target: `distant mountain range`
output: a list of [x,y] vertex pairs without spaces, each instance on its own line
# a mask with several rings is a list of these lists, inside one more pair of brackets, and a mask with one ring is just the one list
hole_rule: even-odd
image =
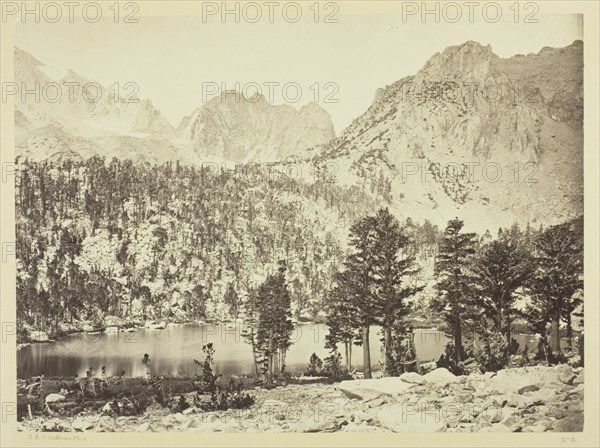
[[[36,160],[51,158],[86,158],[94,154],[152,162],[179,160],[190,163],[198,163],[210,160],[222,160],[240,162],[276,162],[305,149],[329,141],[336,136],[328,112],[312,102],[297,110],[287,105],[272,106],[263,96],[246,97],[225,92],[197,109],[175,129],[148,100],[128,96],[124,97],[97,82],[83,77],[70,70],[61,71],[45,65],[23,50],[15,48],[15,81],[28,90],[41,89],[50,84],[61,87],[59,92],[49,86],[39,98],[30,94],[16,100],[15,119],[18,153]],[[128,91],[122,85],[122,95]]]
[[[214,159],[238,162],[295,162],[299,164],[334,167],[338,183],[360,185],[376,200],[388,205],[401,217],[426,218],[439,225],[457,215],[481,229],[495,230],[514,221],[551,224],[583,214],[583,42],[577,41],[565,48],[543,48],[539,53],[500,59],[490,48],[471,41],[433,55],[419,72],[378,90],[371,106],[336,137],[328,112],[311,103],[297,110],[287,105],[271,105],[261,95],[248,98],[227,92],[196,109],[174,129],[148,99],[127,104],[103,86],[100,102],[86,102],[79,91],[72,100],[65,86],[59,102],[37,101],[29,94],[24,102],[17,101],[15,113],[17,154],[38,160],[49,158],[85,158],[94,154],[154,162],[177,159],[190,164]],[[22,50],[15,49],[15,80],[20,83],[74,82],[83,85],[90,81],[70,71],[58,71],[46,66]]]

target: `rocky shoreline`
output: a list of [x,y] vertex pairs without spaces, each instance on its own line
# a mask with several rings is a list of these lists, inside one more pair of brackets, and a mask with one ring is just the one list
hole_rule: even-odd
[[[153,320],[130,320],[119,318],[115,316],[107,316],[101,325],[94,325],[89,322],[80,322],[70,325],[63,324],[59,334],[54,334],[28,326],[25,329],[27,335],[17,342],[16,347],[17,351],[32,344],[57,342],[66,338],[72,335],[83,334],[127,332],[136,331],[143,328],[150,329],[164,329],[168,327],[175,326],[214,325],[236,325],[236,323],[211,321],[207,320],[173,320],[168,318]],[[313,324],[324,323],[324,320],[316,319],[309,320],[303,319],[296,322],[303,324]]]
[[475,374],[457,377],[442,367],[424,375],[409,372],[399,377],[362,380],[351,380],[330,384],[296,384],[269,389],[257,388],[251,391],[257,402],[248,409],[206,412],[191,406],[180,413],[173,413],[155,404],[151,405],[142,416],[111,416],[104,412],[92,412],[70,417],[39,417],[18,422],[20,431],[165,432],[410,432],[578,432],[583,430],[584,370],[564,364],[556,366],[536,366],[501,370],[497,373]]

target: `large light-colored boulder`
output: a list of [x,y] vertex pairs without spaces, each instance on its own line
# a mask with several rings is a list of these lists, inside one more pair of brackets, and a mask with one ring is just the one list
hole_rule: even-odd
[[501,394],[509,394],[522,393],[518,390],[522,390],[524,394],[528,389],[535,389],[528,386],[536,386],[545,388],[550,387],[562,387],[562,383],[559,378],[559,371],[553,367],[539,366],[528,367],[498,370],[497,375],[485,382],[485,387],[490,390],[494,390]]
[[406,372],[402,374],[401,374],[399,378],[403,381],[408,383],[421,385],[426,383],[426,379],[421,375],[415,372]]
[[401,381],[400,377],[385,377],[387,378],[373,379],[347,380],[340,383],[338,389],[344,393],[349,398],[353,399],[370,400],[386,395],[397,395],[402,394],[415,385]]
[[60,394],[54,393],[50,393],[52,394],[47,395],[45,399],[45,402],[48,403],[53,403],[60,402],[65,400],[65,396]]
[[93,332],[95,329],[93,325],[89,322],[83,322],[81,325],[81,331],[86,332]]
[[445,385],[458,382],[458,378],[448,370],[444,368],[438,368],[429,373],[424,375],[424,379],[429,383],[440,385]]
[[47,342],[49,341],[49,337],[47,333],[43,331],[39,331],[33,330],[29,332],[28,337],[30,341],[35,342]]
[[394,404],[382,408],[378,413],[378,418],[382,426],[396,432],[423,432],[427,433],[436,432],[444,432],[447,426],[441,412],[429,411],[421,411],[418,407],[406,406],[403,404]]
[[149,422],[145,422],[135,427],[134,431],[137,432],[148,432],[150,429],[150,424]]
[[559,381],[565,384],[571,385],[577,376],[573,371],[570,365],[564,364],[560,364],[555,367],[558,377]]
[[112,415],[114,412],[113,408],[110,402],[108,402],[103,406],[102,411],[103,414]]

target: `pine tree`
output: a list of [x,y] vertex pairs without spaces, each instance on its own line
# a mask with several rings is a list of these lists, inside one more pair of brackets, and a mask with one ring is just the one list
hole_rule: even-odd
[[532,257],[518,228],[511,233],[503,232],[498,239],[484,245],[480,249],[477,255],[473,260],[472,267],[478,287],[476,303],[481,310],[483,316],[493,323],[493,329],[503,335],[505,339],[504,363],[514,351],[512,340],[511,326],[514,319],[518,314],[515,305],[517,293],[526,283],[533,268]]
[[352,346],[355,344],[362,344],[361,322],[360,317],[361,315],[356,303],[349,299],[351,296],[346,288],[350,283],[345,277],[348,272],[343,272],[335,274],[336,285],[329,295],[327,310],[327,321],[328,333],[325,337],[325,348],[330,348],[332,352],[337,353],[337,347],[338,343],[342,343],[344,347],[346,366],[347,371],[352,371]]
[[434,309],[442,314],[448,327],[449,334],[453,341],[454,349],[453,355],[456,362],[462,362],[464,353],[463,340],[463,327],[473,311],[471,306],[473,279],[469,272],[470,260],[475,252],[476,242],[476,237],[474,233],[460,233],[465,223],[456,218],[449,221],[440,244],[434,270],[437,280],[436,288],[438,292],[438,296],[432,302]]
[[537,328],[550,323],[549,342],[552,360],[559,360],[562,356],[560,344],[560,324],[561,320],[569,321],[572,312],[581,301],[575,294],[583,288],[583,243],[582,218],[573,222],[550,227],[539,234],[534,241],[535,269],[528,284],[528,289],[531,295],[532,303],[531,307],[535,310],[531,315],[538,316]]
[[397,363],[409,362],[398,355],[401,350],[402,342],[394,344],[393,333],[397,342],[412,338],[412,332],[403,322],[410,311],[406,300],[424,288],[409,283],[410,277],[418,273],[414,256],[408,254],[410,240],[403,232],[398,221],[386,208],[378,211],[375,217],[376,226],[375,231],[376,243],[374,249],[376,260],[374,266],[375,287],[374,302],[372,312],[381,325],[384,334],[385,366],[384,370],[387,375],[403,372],[403,367]]
[[376,245],[376,224],[374,216],[367,216],[353,225],[350,230],[350,244],[353,250],[344,263],[344,274],[339,278],[343,283],[343,290],[347,295],[347,299],[357,311],[357,321],[362,337],[363,359],[364,378],[372,378],[371,368],[369,330],[371,325],[376,323],[376,316],[374,312],[375,274],[374,270],[376,261],[375,249]]
[[234,288],[232,283],[229,283],[227,290],[224,297],[224,302],[229,308],[230,315],[237,319],[238,315],[239,298]]
[[258,327],[256,333],[256,344],[264,358],[267,381],[272,384],[275,373],[283,372],[285,368],[285,354],[291,343],[291,335],[293,331],[291,308],[291,301],[285,277],[286,267],[285,262],[280,261],[277,274],[267,276],[266,280],[259,286],[256,296],[256,306],[258,317]]
[[247,343],[251,346],[255,368],[255,373],[258,378],[259,375],[259,367],[261,363],[261,357],[260,350],[257,343],[256,335],[259,324],[258,306],[257,293],[256,289],[249,287],[247,297],[243,304],[244,320],[244,324],[242,330],[242,336]]
[[398,356],[398,344],[394,344],[393,340],[403,339],[411,332],[408,327],[401,324],[408,314],[408,307],[406,299],[423,288],[409,283],[410,276],[416,274],[415,259],[408,251],[410,239],[404,233],[397,219],[386,209],[381,209],[373,216],[367,216],[351,227],[350,239],[353,250],[344,263],[344,271],[336,275],[337,286],[333,292],[328,323],[330,330],[326,345],[335,350],[337,342],[345,342],[347,366],[350,370],[351,343],[358,335],[362,335],[364,377],[370,378],[371,374],[369,330],[371,325],[378,324],[382,326],[386,356],[386,373],[390,374],[393,369],[391,365],[407,361]]

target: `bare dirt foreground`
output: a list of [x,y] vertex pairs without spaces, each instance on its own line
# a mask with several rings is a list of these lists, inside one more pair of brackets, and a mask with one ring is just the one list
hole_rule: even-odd
[[344,431],[369,432],[578,432],[583,430],[584,368],[572,368],[566,364],[553,367],[537,366],[502,370],[496,373],[476,374],[457,377],[442,367],[422,376],[415,373],[407,373],[402,376],[367,380],[353,380],[332,384],[307,384],[255,390],[256,404],[249,409],[218,412],[207,412],[191,407],[180,413],[173,413],[156,405],[149,406],[144,415],[131,417],[115,417],[98,412],[63,418],[42,417],[17,422],[21,431],[160,432],[329,432]]

